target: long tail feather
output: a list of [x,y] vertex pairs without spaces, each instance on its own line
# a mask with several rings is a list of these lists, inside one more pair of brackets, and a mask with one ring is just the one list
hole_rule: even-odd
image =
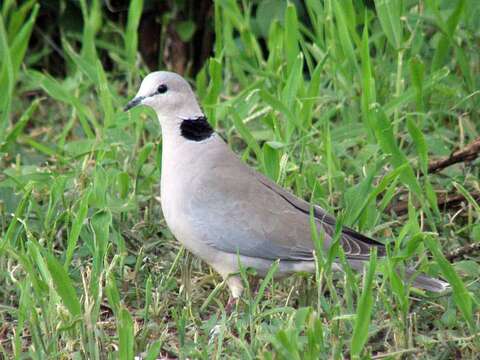
[[[446,282],[439,279],[434,278],[424,274],[418,273],[413,269],[406,269],[404,274],[405,274],[405,282],[411,281],[413,286],[413,287],[429,291],[440,293],[445,291],[449,289],[450,285]],[[366,263],[366,261],[359,260],[355,259],[348,259],[350,266],[358,271],[362,271]]]
[[406,270],[406,274],[409,279],[414,278],[412,283],[414,287],[421,289],[440,293],[445,291],[449,289],[450,285],[446,282],[439,279],[434,278],[424,274],[420,274],[416,275],[414,270]]

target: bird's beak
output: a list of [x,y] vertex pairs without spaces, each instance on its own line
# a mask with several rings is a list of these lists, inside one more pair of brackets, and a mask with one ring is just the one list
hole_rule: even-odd
[[145,96],[140,96],[136,97],[129,102],[127,104],[124,108],[124,111],[127,111],[136,106],[141,104],[142,102],[145,98]]

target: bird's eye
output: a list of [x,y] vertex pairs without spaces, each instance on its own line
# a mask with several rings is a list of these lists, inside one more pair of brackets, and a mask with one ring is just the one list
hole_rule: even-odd
[[168,89],[168,88],[165,84],[161,84],[157,89],[157,93],[160,94],[166,93]]

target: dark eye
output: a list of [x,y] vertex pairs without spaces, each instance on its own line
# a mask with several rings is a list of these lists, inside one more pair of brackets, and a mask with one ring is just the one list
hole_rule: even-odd
[[168,89],[168,88],[165,84],[161,84],[157,89],[157,93],[160,94],[166,93]]

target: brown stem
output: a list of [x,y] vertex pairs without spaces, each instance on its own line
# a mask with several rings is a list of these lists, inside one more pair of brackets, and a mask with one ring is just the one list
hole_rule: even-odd
[[[463,195],[459,194],[449,194],[443,193],[438,195],[437,202],[439,208],[450,209],[455,209],[461,206],[462,202],[467,201]],[[387,207],[386,211],[389,212],[392,210],[398,215],[402,215],[408,212],[408,201],[401,201],[396,204],[392,206]],[[470,193],[473,198],[477,201],[480,201],[480,191],[475,191]]]
[[430,173],[434,173],[439,171],[453,164],[461,162],[472,161],[477,158],[480,154],[480,137],[479,137],[460,150],[455,151],[448,157],[434,161],[429,163],[428,172]]
[[[448,157],[430,162],[428,169],[428,173],[435,173],[447,167],[457,163],[476,160],[475,159],[480,156],[480,137],[479,137],[460,150],[455,151]],[[441,208],[458,208],[461,203],[466,200],[462,194],[440,194],[438,197],[438,206]],[[387,207],[386,211],[390,212],[392,210],[399,215],[405,214],[408,210],[408,201],[399,201],[396,205]],[[475,200],[480,201],[480,192],[476,191],[471,194]]]

